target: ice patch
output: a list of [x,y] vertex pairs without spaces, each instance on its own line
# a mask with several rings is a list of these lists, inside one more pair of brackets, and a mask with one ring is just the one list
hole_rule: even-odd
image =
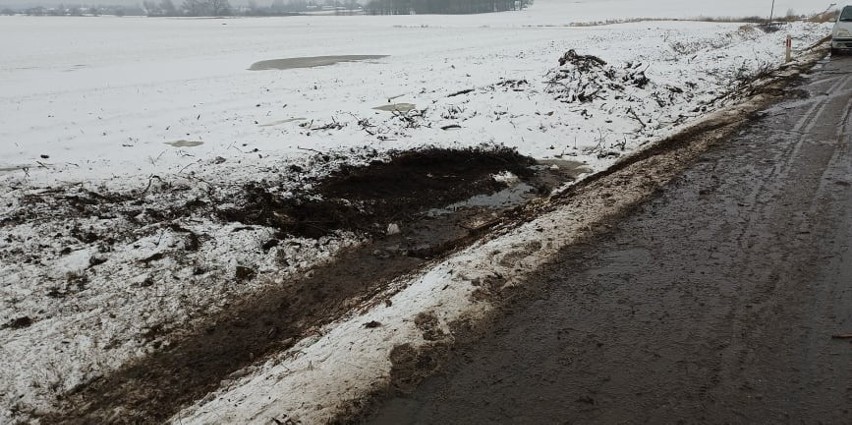
[[280,59],[268,60],[253,63],[249,69],[254,71],[263,70],[284,70],[304,68],[311,68],[328,66],[343,62],[349,62],[373,60],[387,57],[387,55],[342,55],[338,56],[329,56],[303,57]]

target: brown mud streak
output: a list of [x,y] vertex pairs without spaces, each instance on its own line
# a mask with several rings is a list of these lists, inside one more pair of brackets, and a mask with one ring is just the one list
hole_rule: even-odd
[[[525,177],[530,185],[539,184],[529,168],[535,162],[508,149],[455,151],[435,150],[401,153],[389,163],[377,162],[368,167],[345,169],[319,184],[321,193],[335,205],[360,204],[357,210],[338,210],[338,214],[318,216],[319,220],[298,216],[295,221],[275,222],[275,217],[292,215],[298,206],[284,203],[255,186],[248,198],[240,220],[247,224],[259,224],[277,227],[284,233],[321,236],[335,229],[359,230],[376,235],[392,220],[404,229],[403,234],[376,237],[374,241],[344,252],[333,263],[314,268],[309,274],[237,302],[200,329],[184,330],[183,335],[173,336],[171,345],[69,394],[61,402],[61,411],[41,418],[43,423],[148,423],[165,421],[183,407],[213,391],[232,373],[261,360],[265,356],[288,348],[317,328],[342,315],[385,289],[386,283],[395,277],[411,272],[430,258],[470,243],[482,234],[484,228],[468,229],[464,224],[471,214],[465,212],[439,217],[420,216],[419,213],[483,193],[492,193],[506,186],[494,182],[490,175],[507,170]],[[298,224],[313,221],[313,227]]]
[[[666,184],[684,171],[704,152],[714,145],[722,142],[749,123],[759,111],[790,96],[789,88],[801,81],[799,75],[812,67],[829,53],[825,48],[814,50],[808,60],[791,68],[797,72],[790,75],[775,75],[765,84],[755,88],[739,109],[739,113],[728,119],[712,119],[679,133],[621,161],[608,169],[578,183],[545,204],[530,204],[528,208],[519,207],[514,212],[517,220],[527,219],[566,205],[582,205],[584,200],[626,185],[626,180],[641,180],[640,185],[650,187],[655,194]],[[534,296],[538,283],[534,276],[520,284],[510,285],[501,292],[491,294],[489,300],[495,309],[476,323],[459,322],[448,324],[452,330],[452,343],[449,347],[445,341],[434,342],[415,348],[405,343],[394,348],[389,359],[393,365],[389,380],[363,397],[348,402],[341,406],[338,414],[329,424],[358,424],[367,422],[385,400],[412,392],[424,379],[440,371],[456,347],[470,346],[485,337],[499,320]],[[617,222],[634,211],[649,198],[625,206],[612,215],[601,217],[563,249],[564,253],[584,253],[584,246],[607,234]]]

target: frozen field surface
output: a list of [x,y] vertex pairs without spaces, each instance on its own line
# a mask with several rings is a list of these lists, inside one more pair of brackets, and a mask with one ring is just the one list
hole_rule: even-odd
[[[244,184],[274,184],[285,198],[310,188],[306,178],[319,178],[346,164],[357,165],[383,158],[386,152],[432,146],[450,148],[504,145],[537,159],[571,159],[599,172],[627,154],[677,131],[703,115],[737,101],[739,85],[782,63],[784,36],[792,34],[797,49],[808,47],[828,33],[828,25],[796,23],[770,35],[741,24],[685,22],[639,22],[599,27],[569,27],[569,22],[638,17],[744,16],[761,12],[731,1],[728,14],[716,9],[682,11],[675,2],[659,1],[654,8],[632,6],[631,2],[566,3],[540,0],[529,11],[469,17],[438,16],[233,19],[54,18],[0,17],[0,424],[49,412],[62,395],[170,342],[171,331],[193,325],[238,299],[333,258],[343,248],[360,243],[365,235],[342,231],[320,237],[293,236],[273,247],[262,247],[276,231],[260,225],[246,226],[208,214],[173,217],[170,212],[195,202],[239,203]],[[122,206],[94,213],[93,201]],[[613,5],[622,8],[619,17],[610,15]]]
[[[318,149],[369,144],[378,148],[401,148],[428,143],[471,145],[491,140],[520,147],[521,152],[544,158],[565,147],[565,132],[556,130],[530,141],[517,128],[537,132],[538,123],[547,126],[558,120],[512,119],[512,115],[550,112],[553,101],[494,93],[481,96],[447,99],[445,95],[469,88],[484,89],[505,79],[527,79],[535,92],[559,57],[570,48],[620,65],[628,61],[644,63],[652,80],[660,85],[700,77],[712,84],[731,63],[717,61],[713,50],[701,51],[722,31],[734,31],[737,25],[644,23],[593,28],[565,28],[570,22],[605,18],[614,8],[628,18],[643,12],[663,16],[723,15],[719,9],[743,16],[759,12],[746,7],[676,7],[680,2],[659,1],[659,5],[638,7],[632,2],[563,3],[542,1],[529,11],[472,17],[437,16],[252,19],[185,19],[103,18],[99,19],[0,17],[0,141],[0,171],[31,167],[31,180],[91,181],[118,176],[193,170],[206,159],[304,155],[297,147]],[[353,125],[356,116],[381,125],[389,116],[372,108],[405,101],[440,117],[452,105],[462,108],[463,129],[449,134],[439,131],[439,122],[422,131],[390,134],[381,142],[354,125],[331,135],[307,130],[332,119]],[[717,53],[748,68],[780,59],[782,32],[772,39],[723,41],[728,48]],[[256,62],[336,55],[388,55],[329,67],[247,72]],[[601,135],[585,128],[571,129],[569,141],[585,147]],[[492,127],[493,113],[507,114],[501,126],[514,131],[481,131]],[[633,130],[618,123],[607,128],[611,139]],[[799,28],[793,32],[806,38],[816,31]],[[687,44],[681,49],[671,49],[677,43]]]

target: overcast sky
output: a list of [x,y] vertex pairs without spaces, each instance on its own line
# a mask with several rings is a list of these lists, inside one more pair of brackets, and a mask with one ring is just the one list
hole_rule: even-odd
[[[140,5],[143,0],[0,0],[0,7],[9,7],[20,8],[40,6],[54,6],[60,4],[69,5]],[[844,4],[835,0],[776,0],[776,11],[783,14],[789,7],[800,12],[806,11],[823,10],[831,3]],[[606,3],[614,0],[535,0],[543,3],[563,1],[577,3]],[[741,0],[744,4],[762,8],[765,4],[767,11],[771,4],[771,0]],[[690,4],[694,5],[711,3],[715,0],[682,0],[678,2],[686,9],[690,9]],[[230,0],[230,4],[235,6],[248,4],[248,0]],[[267,6],[271,4],[273,0],[255,0],[258,5]],[[176,6],[182,4],[183,0],[172,0]],[[633,0],[637,5],[648,0]],[[368,0],[362,0],[363,4]]]
[[[61,4],[68,5],[140,5],[143,0],[0,0],[0,7],[13,7],[17,8],[24,7],[47,6],[53,6]],[[235,5],[247,4],[248,0],[230,0],[230,4]],[[272,0],[255,0],[258,5],[266,5],[271,4]],[[176,5],[180,5],[184,0],[172,0]],[[159,0],[154,1],[159,2]]]

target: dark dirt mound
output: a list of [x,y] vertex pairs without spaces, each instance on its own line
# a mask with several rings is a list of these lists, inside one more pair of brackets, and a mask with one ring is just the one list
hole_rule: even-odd
[[388,202],[415,202],[414,209],[424,200],[430,203],[430,207],[458,201],[470,196],[471,192],[481,193],[504,188],[489,178],[492,174],[502,171],[510,171],[520,176],[528,176],[532,174],[528,167],[533,164],[533,160],[507,148],[487,151],[476,149],[454,151],[435,149],[401,153],[394,156],[390,162],[377,162],[366,168],[345,167],[320,185],[320,192],[326,195],[354,200],[374,200]]
[[295,197],[286,197],[267,187],[254,183],[246,184],[239,206],[218,210],[219,217],[229,221],[236,221],[249,225],[262,225],[278,229],[284,234],[315,238],[327,235],[339,230],[359,231],[372,234],[383,231],[389,222],[409,219],[420,212],[458,202],[477,194],[490,194],[507,187],[491,178],[493,174],[509,171],[521,177],[531,176],[532,172],[529,168],[535,161],[508,148],[449,150],[432,148],[425,150],[393,153],[387,162],[375,160],[367,167],[344,165],[330,176],[318,182],[315,190]]
[[226,221],[238,222],[249,225],[259,225],[279,229],[284,234],[314,238],[319,238],[339,229],[352,229],[357,227],[355,219],[360,214],[355,207],[340,200],[323,200],[283,198],[272,192],[268,188],[255,183],[249,183],[244,186],[243,200],[238,207],[217,210],[219,217]]
[[575,65],[580,71],[587,72],[594,68],[598,68],[607,65],[607,62],[594,55],[580,55],[575,50],[571,49],[562,56],[559,60],[559,66],[564,66],[569,63]]

